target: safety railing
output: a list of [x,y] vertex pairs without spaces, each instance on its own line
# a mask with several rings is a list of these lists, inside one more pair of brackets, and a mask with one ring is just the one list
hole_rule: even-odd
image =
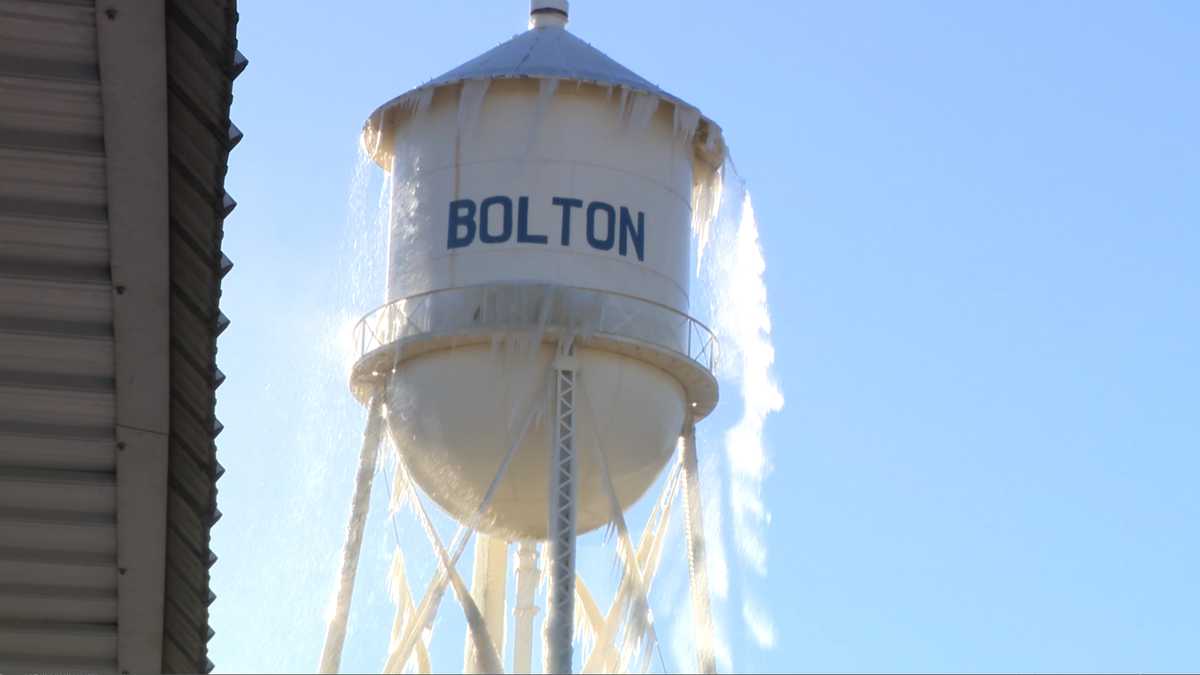
[[378,349],[397,342],[436,335],[453,336],[512,333],[570,332],[580,337],[606,336],[643,342],[681,354],[711,372],[715,371],[719,352],[716,337],[703,323],[671,307],[640,298],[610,291],[541,284],[497,284],[437,290],[394,301],[375,309],[358,322],[353,333],[360,358]]

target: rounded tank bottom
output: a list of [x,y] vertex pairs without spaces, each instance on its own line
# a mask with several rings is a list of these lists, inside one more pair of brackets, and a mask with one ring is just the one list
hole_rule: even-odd
[[[402,362],[391,378],[386,401],[390,433],[414,481],[454,518],[466,522],[474,515],[506,454],[517,440],[527,420],[532,420],[492,500],[476,527],[486,534],[511,540],[546,538],[550,465],[555,399],[552,365],[555,353],[553,345],[514,344],[476,345],[430,353]],[[576,449],[578,475],[577,528],[581,534],[608,523],[612,512],[598,456],[603,453],[621,510],[627,509],[647,491],[676,447],[685,414],[685,396],[681,385],[666,372],[640,361],[594,349],[577,350]]]

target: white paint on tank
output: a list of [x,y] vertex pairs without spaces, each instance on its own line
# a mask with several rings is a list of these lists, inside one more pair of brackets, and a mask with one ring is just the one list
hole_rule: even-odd
[[[470,519],[526,417],[530,400],[543,411],[519,448],[479,528],[484,532],[510,540],[546,537],[552,395],[547,396],[547,370],[554,353],[553,345],[543,345],[532,358],[523,352],[497,352],[483,345],[439,351],[404,362],[388,394],[389,421],[395,442],[405,453],[405,461],[414,479],[441,507],[460,520]],[[578,352],[580,397],[576,416],[579,469],[578,531],[583,532],[605,525],[611,516],[596,459],[596,448],[605,452],[618,500],[624,505],[632,504],[647,491],[676,446],[685,413],[682,387],[668,373],[636,360],[598,350],[583,349]]]
[[[687,411],[708,413],[717,397],[709,367],[692,359],[695,326],[688,318],[692,213],[696,185],[708,183],[723,149],[718,128],[693,108],[662,92],[564,30],[566,1],[533,0],[535,29],[377,110],[364,130],[364,146],[391,171],[392,193],[387,297],[398,308],[382,329],[397,338],[386,400],[390,431],[416,482],[455,518],[470,519],[532,409],[537,420],[517,451],[479,529],[509,539],[545,538],[553,402],[550,363],[564,325],[577,332],[578,387],[576,451],[579,459],[578,532],[608,523],[611,515],[597,462],[599,452],[606,457],[620,506],[627,509],[652,484],[675,446]],[[371,377],[381,376],[378,358],[363,360]],[[604,332],[604,340],[588,341],[592,330]],[[663,347],[684,357],[661,358]],[[472,290],[495,289],[488,300]]]
[[[639,297],[686,312],[688,301],[692,176],[692,144],[674,130],[673,112],[657,107],[655,98],[643,94],[624,112],[597,87],[559,88],[529,80],[493,81],[484,93],[474,80],[457,91],[438,91],[427,112],[413,116],[396,134],[393,165],[393,214],[388,298],[394,300],[433,290],[504,281],[544,282],[608,290]],[[487,95],[477,116],[472,111],[476,98]]]

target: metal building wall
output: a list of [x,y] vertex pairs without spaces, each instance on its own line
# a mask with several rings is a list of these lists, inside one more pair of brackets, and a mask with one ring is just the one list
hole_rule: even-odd
[[67,667],[105,671],[116,669],[117,635],[115,376],[103,125],[94,9],[90,6],[11,0],[0,1],[0,325],[0,670]]
[[227,154],[238,138],[228,120],[232,81],[244,64],[235,47],[236,11],[232,1],[152,2],[112,0],[98,12],[91,0],[0,0],[0,670],[205,671],[208,622],[209,529],[217,515],[214,392],[223,377],[215,367],[216,337],[227,322],[218,310],[221,278],[230,266],[220,251],[221,226],[232,202],[222,191]]
[[209,588],[209,569],[216,560],[209,547],[209,529],[221,516],[216,507],[216,482],[223,471],[216,459],[215,438],[222,428],[215,416],[215,392],[225,377],[216,367],[217,337],[230,322],[219,310],[221,280],[233,265],[222,253],[223,220],[236,205],[223,188],[229,152],[242,137],[229,118],[233,81],[246,65],[246,60],[237,52],[235,34],[237,16],[234,0],[169,0],[166,4],[167,30],[171,294],[170,298],[171,366],[170,444],[166,584],[163,661],[166,672],[207,672],[213,666],[207,660],[206,645],[212,634],[208,621],[208,608],[214,598]]

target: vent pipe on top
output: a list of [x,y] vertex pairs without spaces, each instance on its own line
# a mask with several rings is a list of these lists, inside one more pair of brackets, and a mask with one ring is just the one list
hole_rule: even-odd
[[531,0],[529,27],[534,28],[554,27],[563,28],[567,24],[569,12],[569,0]]

